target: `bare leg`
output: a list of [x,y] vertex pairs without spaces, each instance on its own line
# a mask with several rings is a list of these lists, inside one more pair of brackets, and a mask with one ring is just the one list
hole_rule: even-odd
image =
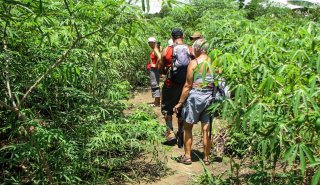
[[204,160],[209,160],[209,156],[210,152],[211,144],[209,136],[209,123],[202,123],[203,138],[203,142],[204,156]]
[[185,155],[187,158],[191,158],[191,154],[192,138],[193,140],[192,136],[192,132],[193,124],[187,123],[185,121],[184,126],[184,145]]
[[166,115],[165,118],[167,129],[166,133],[165,134],[166,141],[163,144],[172,146],[176,144],[177,142],[175,133],[173,131],[172,116],[173,115]]

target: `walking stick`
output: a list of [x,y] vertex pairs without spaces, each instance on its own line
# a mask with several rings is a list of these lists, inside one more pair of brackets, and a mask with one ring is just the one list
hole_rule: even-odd
[[[212,113],[210,114],[209,125],[209,134],[210,144],[213,144],[212,137],[212,126],[214,113]],[[218,91],[219,90],[217,86],[215,85],[212,91],[212,99],[211,104],[213,104],[216,98],[216,95]]]
[[209,134],[210,144],[212,144],[212,127],[213,117],[211,114],[209,121]]
[[[180,119],[178,123],[178,130],[177,134],[178,140],[178,148],[182,148],[184,144],[183,136],[184,134],[183,122],[184,124],[183,120]],[[180,111],[179,113],[181,114]]]

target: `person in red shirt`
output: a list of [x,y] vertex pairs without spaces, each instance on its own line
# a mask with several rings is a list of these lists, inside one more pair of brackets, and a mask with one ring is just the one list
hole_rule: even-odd
[[[159,64],[159,69],[163,75],[167,75],[163,85],[161,97],[162,97],[161,104],[161,111],[165,118],[167,129],[166,136],[166,142],[163,144],[171,145],[175,145],[177,142],[176,137],[173,131],[172,116],[174,112],[173,111],[174,106],[178,103],[182,90],[184,84],[178,84],[169,79],[168,76],[170,69],[172,66],[172,60],[173,48],[179,45],[185,45],[183,41],[184,37],[183,38],[183,33],[181,29],[176,28],[171,31],[171,37],[173,41],[173,45],[170,45],[163,49],[161,56],[161,60]],[[178,120],[178,125],[181,125],[182,121],[179,114],[177,114]],[[189,46],[189,55],[192,50]]]
[[152,95],[153,99],[154,97],[155,99],[153,103],[152,106],[160,106],[160,91],[159,80],[160,76],[158,68],[159,62],[161,58],[161,55],[158,47],[157,46],[156,39],[155,37],[151,37],[149,38],[148,39],[148,43],[150,47],[152,50],[150,53],[150,59],[148,62],[147,66],[147,70],[149,70],[150,74],[150,80]]

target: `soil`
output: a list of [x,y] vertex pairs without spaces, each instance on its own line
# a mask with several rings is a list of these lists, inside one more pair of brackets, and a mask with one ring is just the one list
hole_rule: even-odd
[[[211,174],[218,175],[227,173],[230,168],[228,159],[224,159],[216,162],[212,162],[209,166],[204,167],[199,159],[199,158],[203,158],[203,151],[202,147],[198,145],[201,135],[201,124],[194,125],[193,132],[192,159],[193,163],[191,165],[187,165],[179,163],[172,159],[172,157],[176,157],[184,154],[183,148],[178,148],[177,144],[176,146],[163,146],[166,148],[166,152],[161,156],[160,154],[159,158],[168,160],[167,161],[166,165],[169,169],[166,176],[157,179],[150,182],[151,181],[145,180],[147,181],[134,182],[131,184],[140,184],[163,185],[168,185],[166,184],[175,185],[182,185],[189,184],[198,176],[203,174],[206,167]],[[134,107],[143,104],[147,105],[153,102],[153,98],[151,96],[151,91],[146,89],[142,90],[139,90],[132,99],[129,100],[130,107]],[[151,107],[158,118],[159,124],[166,124],[160,110],[160,107]],[[175,116],[173,116],[174,131],[177,131],[177,120]]]
[[[192,165],[187,165],[179,163],[172,159],[172,157],[176,157],[184,154],[184,150],[176,145],[174,146],[155,146],[160,153],[157,157],[159,164],[154,160],[151,153],[147,153],[143,154],[142,161],[138,159],[136,162],[141,162],[139,167],[139,169],[143,168],[142,173],[142,178],[130,182],[129,184],[171,185],[201,184],[197,181],[201,175],[205,175],[205,170],[214,176],[224,179],[229,179],[231,172],[233,175],[237,174],[239,178],[237,182],[241,184],[248,184],[246,178],[251,176],[252,180],[256,179],[256,171],[251,167],[255,165],[251,158],[250,154],[246,155],[241,159],[233,158],[234,162],[240,165],[242,167],[237,171],[230,172],[230,168],[231,159],[225,156],[223,157],[212,159],[214,155],[210,155],[211,163],[209,166],[203,166],[200,160],[203,158],[203,152],[202,147],[198,145],[201,135],[201,125],[198,124],[193,127]],[[151,104],[154,100],[151,96],[151,91],[148,89],[144,89],[136,92],[133,98],[127,101],[131,108],[143,105]],[[224,138],[224,129],[227,129],[225,122],[214,118],[213,129],[217,131],[213,135],[213,139],[215,142],[212,150],[218,151],[222,151],[218,143],[225,143],[217,140]],[[160,107],[152,107],[153,110],[157,117],[159,124],[165,125],[165,122],[160,110]],[[275,171],[268,170],[270,177],[272,173],[280,174],[286,171],[281,162],[277,163]],[[177,131],[178,126],[176,117],[173,116],[174,131]],[[280,182],[288,182],[286,177],[277,179]],[[253,185],[256,182],[262,183],[259,181],[252,181]],[[307,176],[309,177],[309,181],[310,181],[312,174]],[[127,114],[133,110],[127,110]],[[262,174],[261,179],[266,178]],[[164,166],[166,166],[168,170],[166,171]],[[300,181],[291,181],[295,183]]]

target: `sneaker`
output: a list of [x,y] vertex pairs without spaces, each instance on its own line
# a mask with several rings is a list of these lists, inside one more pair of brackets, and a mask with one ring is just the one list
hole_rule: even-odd
[[166,134],[165,139],[166,137],[166,141],[161,144],[172,146],[174,146],[176,143],[177,145],[177,140],[175,135],[173,131],[168,131]]
[[172,146],[176,145],[177,144],[177,140],[175,139],[171,139],[173,140],[169,140],[162,142],[163,145]]
[[176,139],[176,137],[173,131],[168,131],[165,137],[166,137],[167,141],[169,140]]
[[164,132],[163,131],[162,136],[168,138],[166,137],[170,134],[170,130],[169,132],[168,130]]

